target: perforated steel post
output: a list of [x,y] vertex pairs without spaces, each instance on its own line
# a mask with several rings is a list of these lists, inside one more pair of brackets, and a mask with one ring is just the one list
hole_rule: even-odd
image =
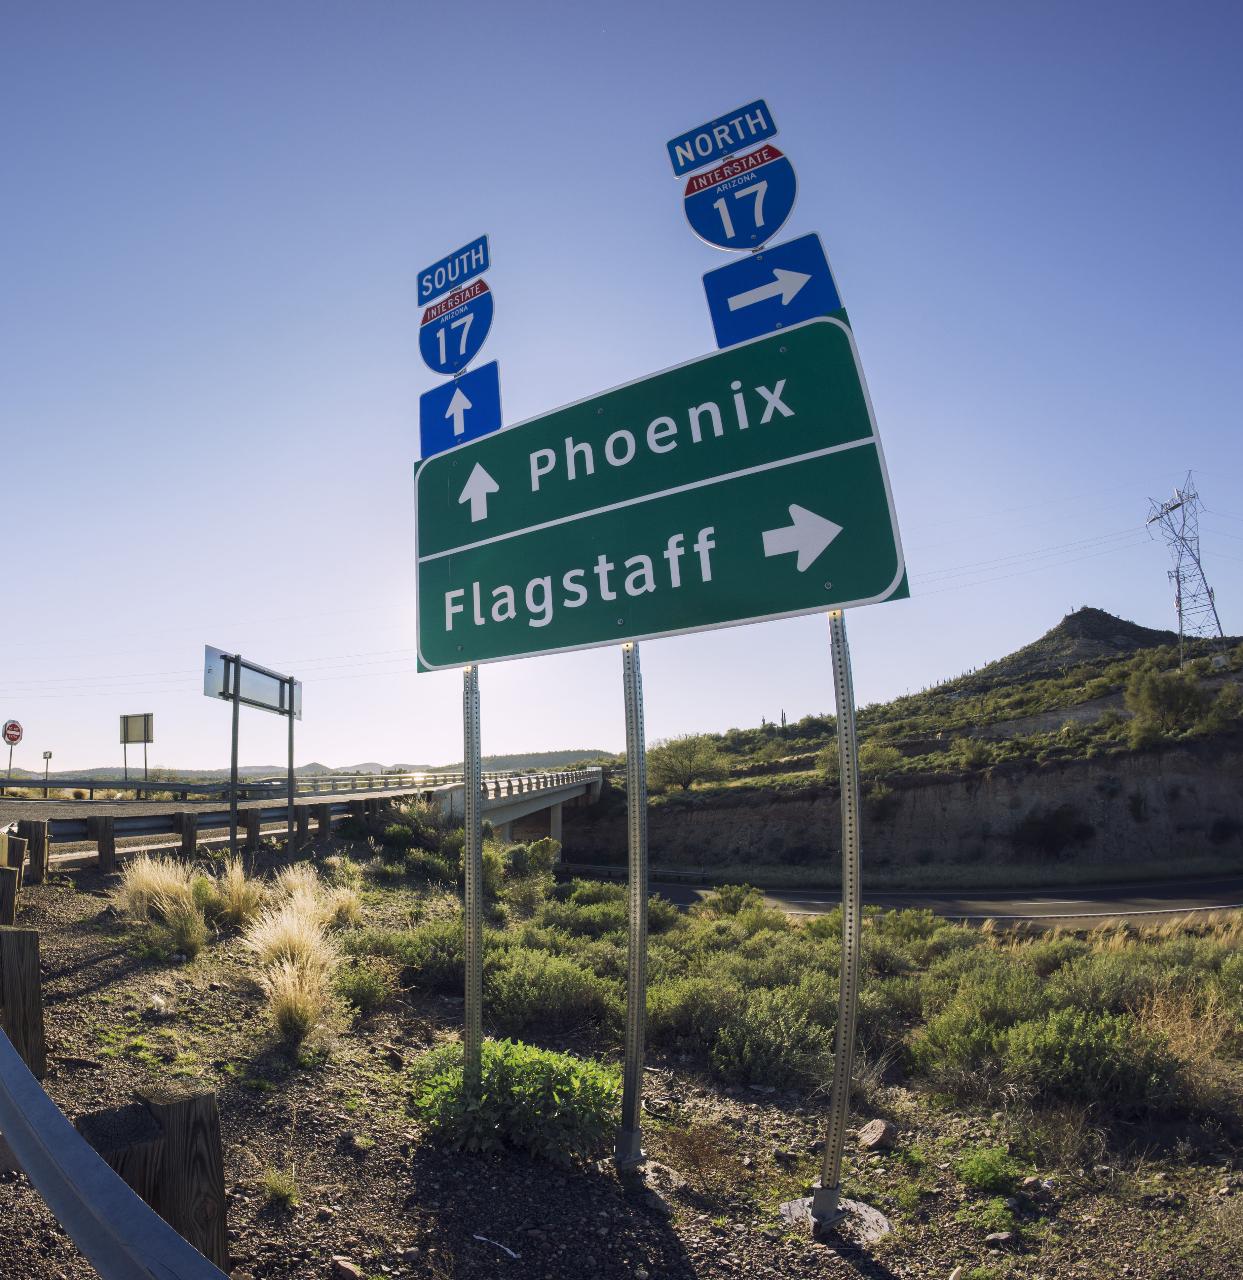
[[240,694],[240,655],[236,655],[227,660],[232,672],[232,724],[230,786],[230,825],[229,846],[231,856],[237,857],[238,851],[237,833],[238,819],[238,793]]
[[858,1000],[860,961],[861,863],[858,762],[854,696],[844,614],[838,609],[828,614],[836,704],[842,820],[842,945],[838,1013],[828,1126],[821,1181],[812,1198],[811,1215],[820,1226],[830,1225],[843,1215],[839,1207],[842,1159],[849,1109]]
[[473,664],[464,669],[463,701],[464,761],[465,886],[464,892],[465,944],[465,1009],[464,1046],[465,1080],[468,1088],[477,1087],[481,1076],[483,923],[482,914],[482,822],[480,709],[478,667]]
[[621,1125],[616,1136],[615,1161],[619,1168],[629,1168],[643,1161],[641,1138],[642,1079],[646,1017],[647,906],[648,900],[647,833],[647,784],[642,686],[639,647],[635,642],[622,645],[626,738],[626,770],[628,850],[628,906],[629,926],[626,1034]]
[[294,758],[295,681],[293,677],[289,677],[286,710],[288,722],[287,793],[287,853],[291,855],[294,848],[295,830],[295,808],[296,782]]

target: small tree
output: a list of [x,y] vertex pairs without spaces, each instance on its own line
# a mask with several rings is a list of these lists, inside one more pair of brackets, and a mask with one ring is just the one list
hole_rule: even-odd
[[1192,727],[1206,709],[1209,696],[1190,673],[1182,671],[1160,672],[1149,668],[1136,671],[1128,681],[1125,692],[1125,704],[1141,724],[1168,733]]
[[655,742],[647,751],[648,776],[653,785],[659,787],[679,787],[687,791],[695,781],[704,781],[724,776],[727,770],[727,762],[712,740],[704,735],[685,735]]

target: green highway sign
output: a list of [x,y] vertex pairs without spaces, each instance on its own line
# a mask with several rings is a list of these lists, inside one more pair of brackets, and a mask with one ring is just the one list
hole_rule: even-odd
[[872,603],[908,595],[904,563],[884,461],[854,341],[843,311],[677,366],[420,461],[415,472],[419,668],[430,670],[642,639]]

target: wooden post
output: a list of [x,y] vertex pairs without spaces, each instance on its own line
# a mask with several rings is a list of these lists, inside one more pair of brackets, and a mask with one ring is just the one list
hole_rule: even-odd
[[117,867],[114,825],[114,815],[95,815],[87,818],[88,838],[97,841],[99,860],[99,868],[102,873],[108,874],[116,871]]
[[20,869],[3,865],[0,869],[0,925],[11,926],[15,924],[15,911],[21,873]]
[[252,853],[256,853],[259,848],[261,833],[261,810],[257,808],[251,808],[244,811],[247,848]]
[[46,1071],[46,1052],[39,957],[39,934],[37,930],[2,928],[0,932],[0,1025],[35,1077],[42,1080]]
[[48,855],[48,825],[46,820],[23,819],[18,822],[18,834],[27,841],[29,868],[25,877],[27,884],[42,884],[46,875]]
[[307,804],[297,804],[295,808],[296,822],[296,840],[299,845],[303,845],[309,840],[310,824],[310,814],[311,806]]
[[218,1109],[214,1093],[191,1095],[139,1094],[140,1102],[78,1118],[77,1128],[111,1168],[157,1213],[204,1256],[226,1272],[229,1268],[225,1189]]
[[196,811],[180,811],[176,816],[181,838],[181,850],[182,856],[188,859],[193,859],[197,851],[197,834],[198,816]]
[[350,800],[348,807],[349,814],[357,821],[360,822],[365,821],[367,802],[363,800]]
[[317,833],[321,838],[328,838],[331,834],[331,804],[324,804],[316,805]]

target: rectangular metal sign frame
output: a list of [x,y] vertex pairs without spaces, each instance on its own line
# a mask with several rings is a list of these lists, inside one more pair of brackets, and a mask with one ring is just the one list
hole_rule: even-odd
[[[287,690],[292,678],[242,658],[240,663],[241,679],[236,699],[241,704],[281,715],[289,715]],[[234,702],[235,692],[233,681],[238,678],[234,673],[239,665],[235,656],[212,646],[205,646],[204,683],[204,696]],[[255,696],[258,691],[253,684],[248,692],[246,685],[247,674],[276,683],[275,699],[267,700]],[[302,717],[302,682],[294,680],[293,685],[293,717],[299,721]]]
[[153,743],[153,713],[137,713],[135,714],[120,714],[120,741],[121,745]]
[[[717,352],[580,401],[419,463],[415,475],[419,669],[430,670],[569,651],[859,606],[909,594],[892,495],[871,404],[852,334],[844,318],[821,318]],[[605,538],[632,540],[639,528],[660,533],[642,558],[682,592],[666,590],[656,609],[637,596],[623,570],[611,582],[600,575],[599,606],[568,614],[591,599],[590,567],[569,570],[551,560],[594,553]],[[525,627],[514,609],[525,579],[542,573],[545,593],[577,571],[577,605],[564,602],[557,630],[542,632],[555,613]],[[738,551],[717,552],[725,570],[707,592],[708,546],[712,510],[736,517]],[[829,580],[819,552],[804,554],[802,516],[841,538]],[[669,454],[680,426],[685,457],[675,464],[647,461],[626,478],[617,456],[632,460],[645,439],[652,455]],[[516,587],[505,586],[507,615],[482,594],[485,575],[495,581],[503,568]],[[690,427],[664,415],[661,394],[690,407]],[[517,473],[530,457],[530,481],[548,487],[535,506]],[[571,445],[591,484],[572,494]],[[780,423],[804,411],[797,430],[782,437]],[[492,559],[498,546],[516,549],[501,567]],[[800,381],[797,396],[787,387],[783,372]],[[705,378],[718,402],[707,412]],[[528,613],[535,618],[530,592],[538,577],[526,583]],[[659,617],[674,610],[676,597],[684,618]],[[576,633],[556,643],[541,643],[569,630]],[[836,509],[821,500],[832,485]],[[741,377],[753,379],[744,404]],[[587,454],[594,452],[594,470],[586,472]],[[768,481],[779,474],[779,496]],[[680,528],[680,542],[664,535]]]

